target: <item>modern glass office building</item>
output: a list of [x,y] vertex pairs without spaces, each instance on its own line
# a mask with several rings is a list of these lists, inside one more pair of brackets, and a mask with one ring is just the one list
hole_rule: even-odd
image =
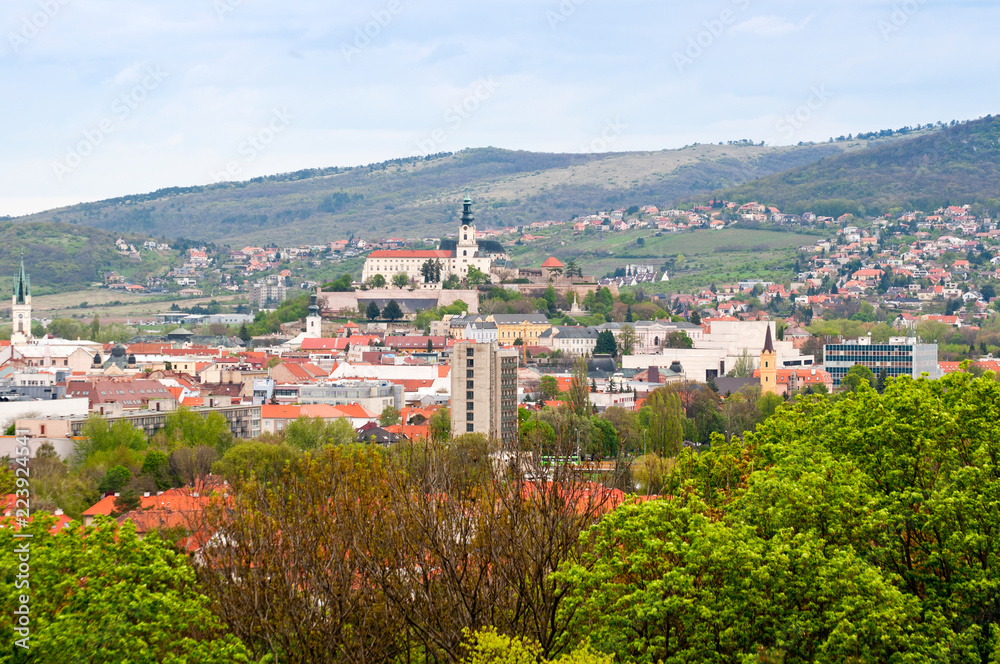
[[941,374],[938,363],[938,352],[937,344],[918,344],[916,338],[899,337],[890,339],[888,343],[872,343],[870,339],[864,338],[824,346],[824,368],[832,375],[835,387],[840,386],[841,380],[852,366],[859,364],[868,367],[877,376],[884,369],[890,378],[906,375],[918,378],[926,372],[931,379],[940,378]]

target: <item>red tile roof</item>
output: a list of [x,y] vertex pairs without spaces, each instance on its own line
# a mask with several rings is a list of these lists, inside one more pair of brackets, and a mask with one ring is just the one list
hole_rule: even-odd
[[380,250],[369,253],[370,258],[449,258],[451,257],[451,252],[442,250]]

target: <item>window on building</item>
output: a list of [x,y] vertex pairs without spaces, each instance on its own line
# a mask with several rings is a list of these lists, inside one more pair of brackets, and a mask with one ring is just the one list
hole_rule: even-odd
[[472,412],[467,412],[467,421],[473,421],[474,417],[474,413]]
[[474,424],[470,423],[468,423],[467,426],[467,432],[473,432],[474,430]]

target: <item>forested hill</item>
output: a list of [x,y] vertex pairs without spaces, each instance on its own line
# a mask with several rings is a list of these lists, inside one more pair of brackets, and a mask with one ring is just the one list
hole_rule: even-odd
[[916,209],[925,211],[934,210],[946,204],[980,204],[996,215],[1000,208],[1000,116],[988,116],[982,119],[948,126],[937,132],[856,151],[829,156],[815,162],[718,192],[724,198],[741,202],[758,201],[790,213],[812,212],[833,216],[847,212],[874,215],[889,212]]
[[[130,275],[141,276],[143,266],[140,262],[121,255],[115,249],[115,236],[104,230],[54,223],[17,223],[9,221],[0,221],[0,234],[3,238],[0,248],[0,287],[8,299],[0,303],[0,307],[9,306],[10,287],[17,272],[22,255],[30,277],[33,295],[38,295],[74,287],[83,287],[102,278],[105,270],[127,271]],[[127,236],[127,241],[141,243],[142,238]]]
[[334,240],[355,233],[366,237],[438,235],[451,229],[461,211],[460,201],[468,188],[476,202],[476,215],[481,227],[495,227],[551,219],[568,219],[574,215],[643,202],[664,205],[697,193],[730,186],[865,146],[865,141],[837,142],[831,144],[769,147],[742,142],[724,145],[698,145],[678,150],[651,152],[585,154],[546,154],[488,148],[395,160],[361,167],[317,169],[232,183],[173,189],[68,207],[21,218],[17,221],[50,221],[87,225],[111,231],[234,243],[275,242],[313,243]]

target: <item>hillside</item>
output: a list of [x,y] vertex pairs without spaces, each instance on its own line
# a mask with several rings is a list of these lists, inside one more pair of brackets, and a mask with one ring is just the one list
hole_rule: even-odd
[[824,157],[820,160],[718,192],[725,199],[743,202],[755,200],[791,213],[810,211],[834,217],[845,212],[875,215],[887,212],[915,209],[930,211],[947,204],[981,204],[995,217],[1000,210],[1000,116],[988,116],[982,119],[946,127],[940,131],[857,151]]
[[[22,254],[30,276],[33,295],[37,295],[78,288],[100,279],[104,270],[115,270],[127,275],[137,277],[155,269],[156,260],[151,260],[147,251],[144,261],[127,258],[115,250],[115,236],[103,230],[58,223],[52,223],[0,221],[0,234],[5,239],[0,245],[0,288],[8,300],[0,300],[0,307],[9,305],[9,294]],[[128,241],[143,241],[139,238],[129,236]]]
[[865,140],[830,144],[777,147],[750,145],[698,145],[678,150],[632,153],[574,154],[546,154],[488,148],[390,161],[362,167],[317,169],[241,182],[173,189],[74,206],[20,218],[18,222],[48,221],[86,225],[106,230],[241,244],[259,242],[310,243],[325,242],[355,233],[373,237],[396,234],[412,237],[445,233],[458,219],[460,197],[468,189],[477,202],[477,218],[484,228],[550,219],[567,219],[577,214],[638,202],[668,204],[691,195],[734,185],[866,146]]

